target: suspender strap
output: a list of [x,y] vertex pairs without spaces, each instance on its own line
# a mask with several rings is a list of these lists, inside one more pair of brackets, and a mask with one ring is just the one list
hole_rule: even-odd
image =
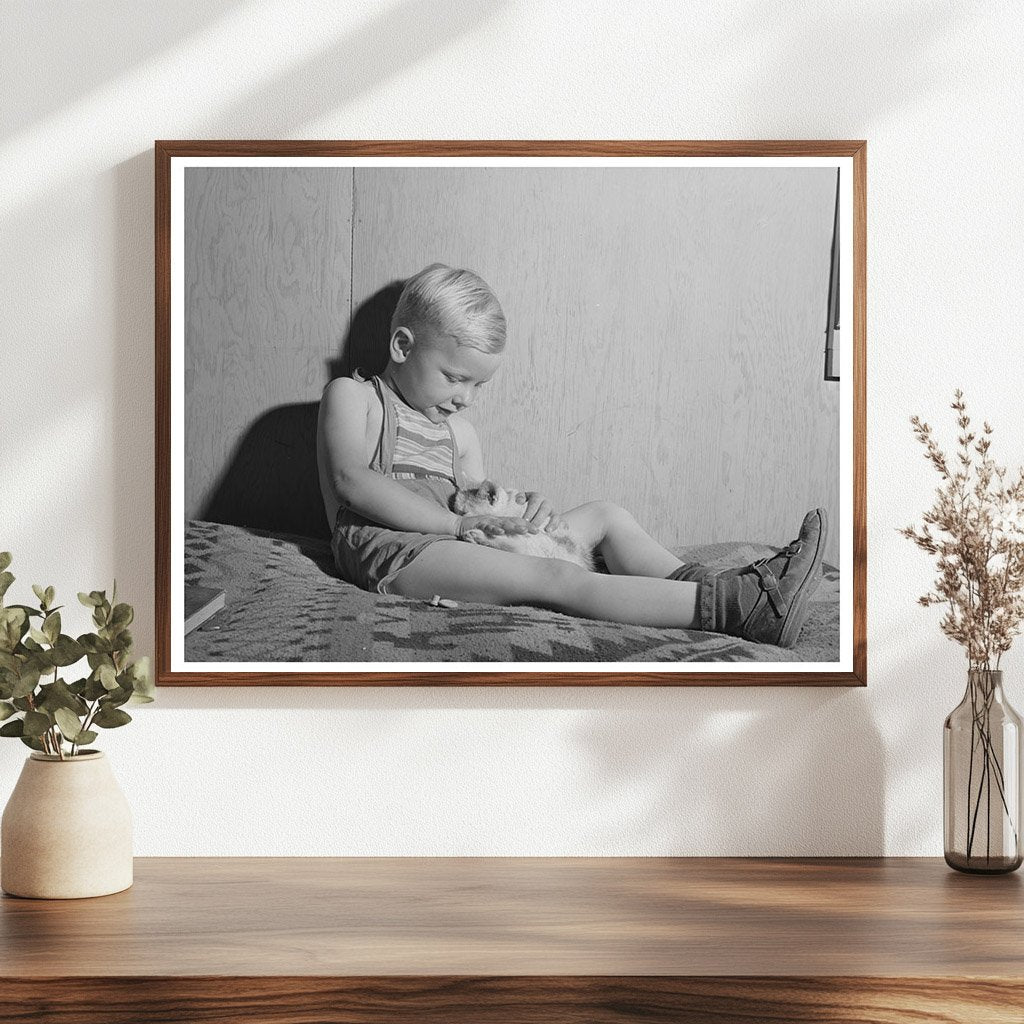
[[463,489],[465,485],[462,471],[461,462],[458,451],[458,445],[450,421],[446,420],[445,423],[448,428],[452,446],[452,474],[456,487]]
[[394,453],[397,436],[397,416],[390,397],[378,376],[373,376],[372,381],[382,408],[382,421],[381,430],[373,456],[371,460],[370,467],[383,474],[390,476],[392,470]]

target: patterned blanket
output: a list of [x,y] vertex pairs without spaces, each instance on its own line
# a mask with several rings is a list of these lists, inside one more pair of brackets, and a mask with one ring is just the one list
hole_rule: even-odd
[[[783,649],[696,630],[657,629],[586,620],[534,608],[506,608],[466,603],[450,609],[400,597],[371,595],[337,578],[328,545],[323,541],[197,520],[187,524],[185,544],[185,581],[226,591],[226,607],[185,638],[185,658],[191,662],[509,662],[754,662],[837,661],[839,653],[839,573],[826,564],[822,581],[811,601],[809,616],[795,649]],[[724,566],[740,566],[779,549],[741,541],[681,549],[676,553],[684,560]]]

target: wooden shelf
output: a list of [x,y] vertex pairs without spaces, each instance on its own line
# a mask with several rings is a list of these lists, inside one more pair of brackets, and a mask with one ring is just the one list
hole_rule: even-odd
[[85,901],[0,900],[0,1019],[109,1024],[202,1020],[256,1024],[492,1022],[698,1022],[823,1021],[865,1024],[901,1021],[1024,1022],[1024,891],[1020,875],[970,876],[954,873],[937,859],[585,859],[137,858],[135,887],[121,894]]

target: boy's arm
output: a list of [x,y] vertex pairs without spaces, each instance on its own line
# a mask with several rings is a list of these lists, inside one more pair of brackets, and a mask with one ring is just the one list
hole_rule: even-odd
[[365,386],[350,378],[337,378],[326,386],[320,406],[318,425],[318,459],[341,504],[376,522],[402,531],[458,535],[462,518],[371,469],[366,464],[366,435],[371,393]]
[[482,483],[486,478],[483,462],[482,448],[476,430],[469,421],[459,418],[452,418],[450,422],[455,437],[462,470],[466,485],[470,489]]

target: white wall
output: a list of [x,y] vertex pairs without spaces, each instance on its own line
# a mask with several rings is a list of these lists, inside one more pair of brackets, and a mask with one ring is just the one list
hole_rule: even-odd
[[[153,643],[152,140],[161,138],[868,138],[868,400],[869,686],[866,690],[806,689],[166,689],[127,729],[103,737],[135,812],[138,854],[855,854],[938,855],[941,851],[941,722],[963,688],[963,656],[914,600],[932,579],[927,559],[895,532],[928,504],[936,482],[910,435],[908,416],[917,411],[952,436],[947,404],[956,385],[996,428],[995,457],[1015,465],[1024,460],[1020,383],[1024,217],[1021,199],[1024,15],[1012,2],[789,3],[773,6],[742,0],[701,9],[664,0],[644,5],[414,0],[385,3],[40,3],[17,0],[0,5],[0,274],[1,343],[0,546],[15,552],[16,594],[33,582],[53,582],[65,597],[116,578],[141,612],[136,632],[142,650]],[[11,740],[0,746],[0,801],[14,784],[25,748]],[[1005,661],[1010,698],[1024,710],[1023,640]]]

